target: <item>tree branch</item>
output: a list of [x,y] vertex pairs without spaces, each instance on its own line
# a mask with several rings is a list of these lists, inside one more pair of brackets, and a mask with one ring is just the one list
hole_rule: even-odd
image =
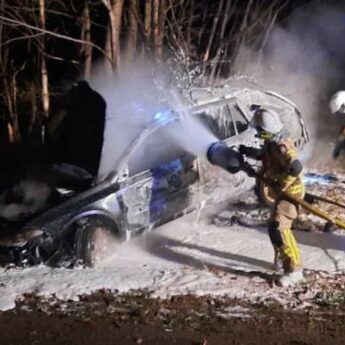
[[59,34],[49,30],[39,28],[29,24],[13,19],[8,18],[0,15],[0,23],[1,21],[5,24],[8,23],[13,24],[18,26],[22,26],[42,33],[42,34],[46,34],[51,36],[81,44],[88,44],[95,48],[97,50],[101,52],[104,56],[108,58],[105,51],[97,45],[91,42],[89,42],[79,39],[74,38],[61,34]]

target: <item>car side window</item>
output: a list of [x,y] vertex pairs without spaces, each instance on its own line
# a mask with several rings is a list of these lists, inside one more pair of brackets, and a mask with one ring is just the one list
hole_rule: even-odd
[[224,105],[217,107],[206,109],[203,111],[194,114],[215,136],[221,140],[240,134],[248,128],[248,123],[247,123],[237,107],[233,103],[228,105]]

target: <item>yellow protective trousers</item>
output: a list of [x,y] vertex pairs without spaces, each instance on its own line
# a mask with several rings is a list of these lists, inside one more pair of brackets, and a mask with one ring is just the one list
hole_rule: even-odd
[[286,200],[277,200],[271,215],[271,220],[269,226],[269,236],[275,251],[275,255],[278,255],[282,262],[284,271],[286,273],[292,272],[301,269],[301,258],[299,249],[291,228],[292,222],[298,217],[298,206]]

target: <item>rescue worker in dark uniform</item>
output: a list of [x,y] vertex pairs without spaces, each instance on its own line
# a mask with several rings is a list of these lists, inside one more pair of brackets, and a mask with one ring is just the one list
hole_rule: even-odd
[[303,199],[305,192],[305,188],[303,182],[303,168],[297,156],[297,152],[295,147],[287,132],[283,130],[283,127],[278,115],[274,111],[260,108],[257,108],[251,121],[251,126],[257,130],[257,137],[264,140],[263,146],[259,149],[248,147],[241,145],[239,149],[240,153],[254,159],[262,161],[262,167],[259,174],[268,180],[272,181],[276,195],[275,203],[271,213],[271,217],[268,228],[269,236],[274,249],[276,266],[280,261],[284,272],[280,280],[280,285],[285,286],[292,285],[303,279],[303,273],[300,252],[294,236],[291,230],[292,223],[298,217],[299,207],[279,194],[279,192],[287,192],[295,197]]
[[[330,107],[332,114],[344,116],[345,114],[345,91],[339,91],[333,95],[330,101]],[[343,149],[345,149],[345,126],[343,126],[339,132],[335,145],[333,152],[333,157],[334,159],[338,157]]]
[[93,176],[97,174],[102,151],[106,112],[106,102],[100,94],[91,88],[89,84],[85,81],[78,81],[72,86],[64,96],[64,105],[65,115],[57,124],[51,123],[51,127],[55,127],[52,131],[50,145],[56,161],[71,164],[84,169]]
[[333,158],[335,159],[339,156],[341,152],[345,147],[345,126],[343,126],[340,131],[337,137],[336,143],[333,152]]

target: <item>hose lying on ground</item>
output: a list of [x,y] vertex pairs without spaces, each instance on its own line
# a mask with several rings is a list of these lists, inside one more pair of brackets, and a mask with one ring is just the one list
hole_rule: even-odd
[[[323,219],[328,221],[329,223],[334,224],[343,229],[345,229],[345,222],[335,217],[330,216],[330,215],[321,209],[312,205],[304,200],[296,197],[287,192],[279,191],[279,195],[294,203],[299,205],[306,210]],[[254,177],[255,177],[267,185],[273,188],[273,182],[267,179],[256,173]],[[330,202],[331,200],[322,197],[314,196],[321,201]],[[332,201],[331,203],[345,208],[345,206]],[[251,169],[251,175],[255,174]]]

